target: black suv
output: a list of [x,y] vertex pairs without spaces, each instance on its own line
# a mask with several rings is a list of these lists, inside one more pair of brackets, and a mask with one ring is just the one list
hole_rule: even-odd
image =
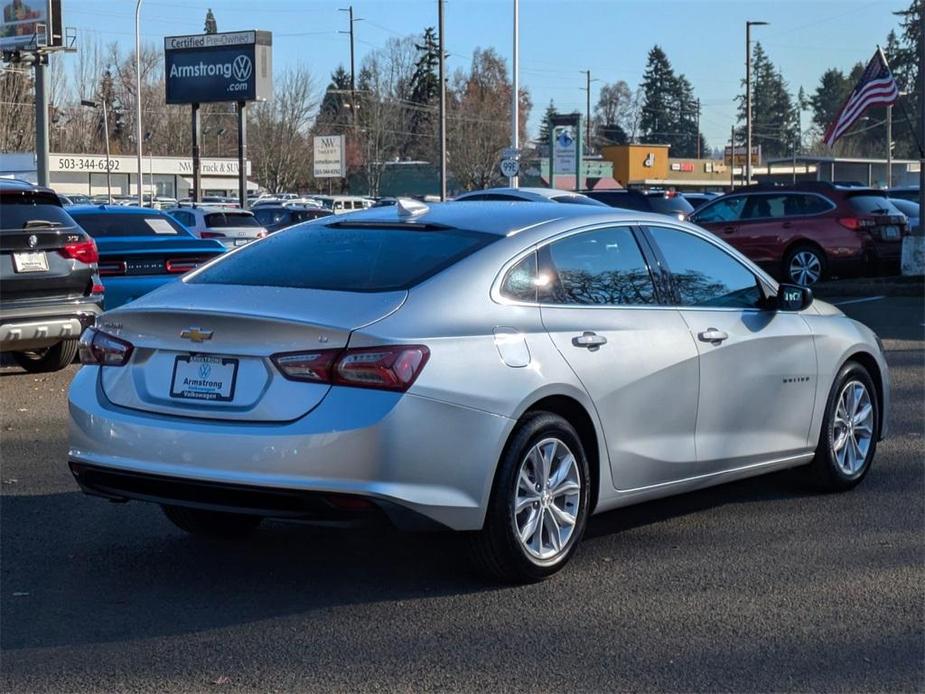
[[80,334],[101,312],[102,290],[97,267],[98,255],[95,243],[64,210],[55,191],[16,180],[0,180],[0,351],[10,353],[17,364],[32,373],[59,370],[71,363],[76,355]]
[[694,211],[694,207],[680,194],[669,191],[646,191],[634,189],[583,191],[585,195],[612,207],[667,215],[684,221]]

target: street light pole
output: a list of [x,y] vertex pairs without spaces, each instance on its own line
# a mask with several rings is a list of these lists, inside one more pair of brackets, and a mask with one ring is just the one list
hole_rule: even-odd
[[354,23],[362,19],[354,19],[352,5],[347,8],[340,8],[340,11],[348,12],[349,22],[349,31],[345,32],[341,31],[340,33],[348,33],[350,42],[350,78],[351,104],[352,124],[356,130],[356,113],[357,109],[356,98],[355,75]]
[[747,133],[746,138],[746,181],[745,185],[750,185],[752,177],[752,108],[751,85],[751,66],[750,35],[752,26],[763,26],[768,24],[768,22],[760,21],[746,21],[746,129]]
[[445,53],[444,0],[437,0],[438,6],[439,58],[438,71],[440,100],[439,105],[439,134],[440,156],[440,200],[445,202],[447,195],[447,161],[446,138],[446,89],[445,66]]
[[[512,147],[515,151],[519,149],[519,69],[518,65],[519,59],[519,0],[513,0],[513,42],[512,67]],[[513,188],[519,187],[519,176],[515,175],[510,178],[509,185]]]
[[101,98],[99,103],[95,101],[82,99],[80,105],[91,108],[98,108],[101,104],[103,114],[106,157],[107,193],[108,203],[112,205],[111,176],[111,163],[107,107],[105,98]]
[[141,93],[141,65],[140,54],[141,50],[140,31],[140,9],[143,0],[137,0],[135,12],[135,72],[136,92],[135,96],[136,106],[136,133],[137,155],[138,185],[138,204],[143,207],[143,201],[142,182],[143,178],[142,159],[142,117],[141,106],[142,102]]

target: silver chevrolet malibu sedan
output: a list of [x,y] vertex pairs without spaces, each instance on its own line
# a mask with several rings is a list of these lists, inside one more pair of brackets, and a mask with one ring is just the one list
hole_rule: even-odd
[[162,504],[168,518],[187,532],[229,538],[251,532],[264,517],[354,523],[379,516],[402,528],[441,528],[468,532],[477,558],[497,576],[510,581],[537,581],[558,571],[574,553],[590,514],[777,470],[801,466],[808,480],[826,491],[850,490],[866,475],[887,425],[890,394],[887,364],[877,335],[799,287],[780,285],[731,247],[698,227],[661,216],[609,208],[516,202],[402,204],[301,224],[234,251],[129,305],[108,312],[81,338],[82,367],[70,387],[70,469],[84,492],[114,500],[141,500]]

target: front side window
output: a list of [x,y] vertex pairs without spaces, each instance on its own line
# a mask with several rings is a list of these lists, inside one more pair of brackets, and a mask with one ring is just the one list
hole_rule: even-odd
[[700,210],[696,214],[693,220],[697,223],[726,222],[734,221],[738,220],[744,206],[746,198],[742,196],[733,197],[720,199],[706,205]]
[[763,296],[755,277],[744,265],[717,246],[692,234],[679,230],[660,227],[649,227],[650,233],[661,250],[669,268],[682,306],[695,307],[762,308]]
[[615,227],[576,234],[555,242],[541,250],[539,277],[540,283],[540,300],[544,303],[571,305],[648,305],[657,303],[654,286],[646,263],[631,230],[627,227]]

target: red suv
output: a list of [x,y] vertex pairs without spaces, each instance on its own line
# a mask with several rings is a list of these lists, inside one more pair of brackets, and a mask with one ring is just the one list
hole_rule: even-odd
[[906,218],[881,191],[866,188],[838,186],[821,181],[787,186],[751,186],[715,199],[698,209],[689,219],[729,243],[751,259],[786,281],[807,286],[829,276],[847,276],[883,271],[898,272],[901,254],[902,237],[908,234]]

